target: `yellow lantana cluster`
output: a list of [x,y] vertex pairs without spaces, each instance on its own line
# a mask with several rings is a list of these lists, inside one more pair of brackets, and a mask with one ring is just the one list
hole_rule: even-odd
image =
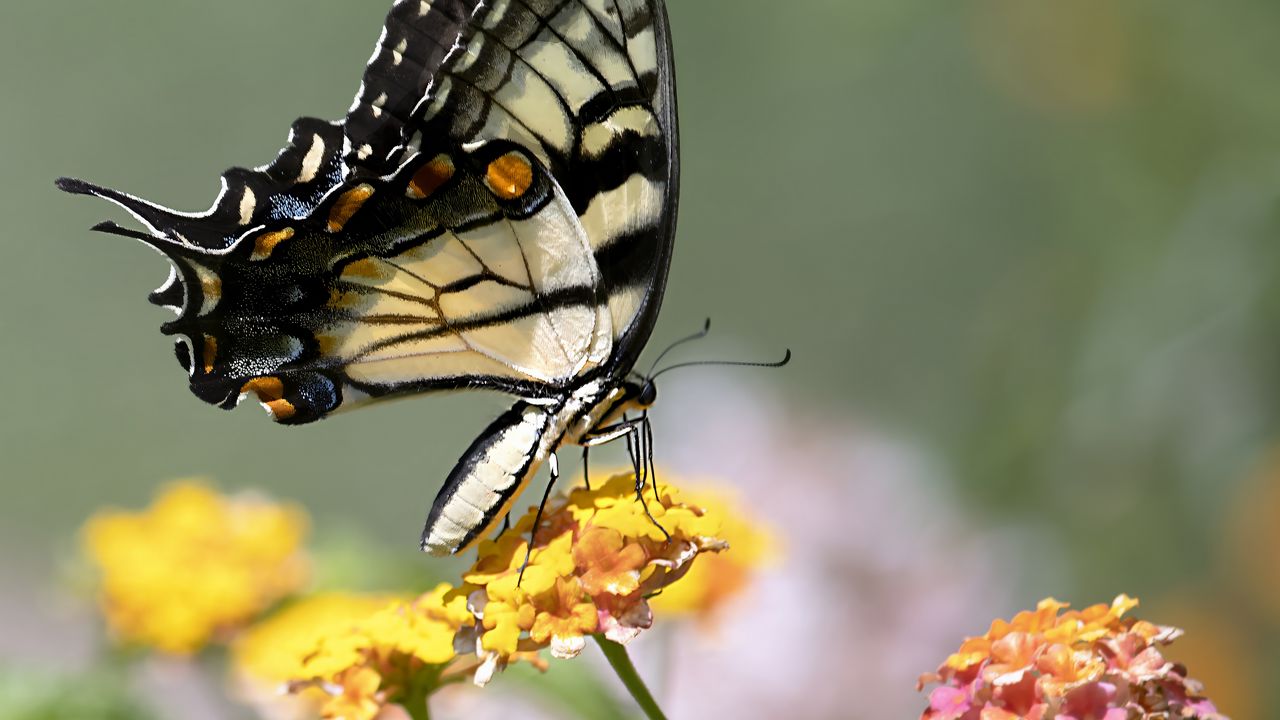
[[272,708],[282,704],[297,707],[292,714],[283,709],[263,712],[266,717],[315,717],[328,698],[322,691],[299,693],[300,697],[280,699],[279,688],[305,674],[304,666],[322,638],[338,636],[350,633],[362,622],[400,599],[391,596],[338,593],[320,593],[290,604],[240,634],[232,645],[232,662],[241,694],[252,704]]
[[[290,692],[318,704],[322,717],[346,720],[370,720],[389,704],[416,709],[424,707],[429,694],[448,681],[444,676],[456,658],[453,642],[457,629],[472,620],[463,597],[457,596],[446,583],[414,600],[383,602],[377,610],[367,611],[367,605],[377,600],[350,596],[330,598],[330,607],[317,606],[309,600],[249,633],[235,660],[242,672],[262,680],[281,681]],[[267,667],[262,659],[281,650],[268,644],[275,640],[284,641],[288,653],[278,665]],[[305,620],[318,615],[328,618],[323,626],[306,625]],[[454,667],[455,678],[467,674],[470,669]]]
[[930,703],[921,720],[999,720],[1065,718],[1145,719],[1170,718],[1224,719],[1182,667],[1165,659],[1159,649],[1182,635],[1180,630],[1125,617],[1139,602],[1122,594],[1111,605],[1099,604],[1078,611],[1066,610],[1067,605],[1052,599],[1041,600],[1035,611],[1019,612],[1011,621],[995,620],[986,634],[966,639],[957,653],[952,654],[936,673],[920,677],[920,688],[929,683],[941,683],[930,693]]
[[622,473],[594,489],[580,488],[548,502],[534,537],[532,552],[526,553],[536,511],[532,509],[497,540],[481,543],[476,564],[464,575],[462,588],[475,623],[459,633],[458,647],[473,652],[483,661],[475,681],[481,685],[516,654],[549,648],[554,657],[574,657],[584,648],[587,636],[599,633],[616,642],[626,643],[652,624],[653,618],[648,599],[683,577],[700,554],[723,551],[729,546],[721,536],[721,517],[684,501],[673,487],[659,482],[656,499],[650,496],[646,508],[636,497],[634,475]]
[[247,624],[278,600],[298,590],[307,580],[310,562],[301,547],[309,526],[305,512],[296,506],[275,503],[258,496],[222,496],[203,484],[189,481],[172,484],[157,497],[150,508],[137,512],[107,510],[94,515],[82,530],[87,556],[100,574],[99,602],[110,631],[123,642],[140,644],[173,654],[192,654],[218,636]]

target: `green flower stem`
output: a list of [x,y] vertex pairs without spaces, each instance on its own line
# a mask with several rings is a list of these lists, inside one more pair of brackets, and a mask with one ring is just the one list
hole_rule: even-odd
[[414,695],[406,698],[402,706],[413,720],[430,720],[430,711],[427,696],[421,693],[415,693]]
[[624,646],[608,639],[601,634],[595,634],[593,637],[602,650],[606,658],[617,675],[649,720],[666,720],[666,716],[658,706],[655,700],[639,675]]
[[440,670],[430,672],[424,669],[417,674],[414,682],[409,688],[400,704],[413,720],[430,720],[431,715],[429,705],[429,699],[432,692],[440,687]]

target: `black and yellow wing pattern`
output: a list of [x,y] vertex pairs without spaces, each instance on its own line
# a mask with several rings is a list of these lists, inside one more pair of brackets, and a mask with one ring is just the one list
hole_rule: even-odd
[[178,315],[164,326],[197,397],[226,409],[253,393],[279,423],[302,424],[382,398],[440,390],[493,388],[522,398],[465,453],[434,504],[423,543],[432,552],[454,552],[477,538],[505,509],[542,462],[564,443],[583,442],[637,403],[641,387],[628,376],[656,321],[672,250],[678,182],[676,107],[668,25],[662,0],[398,0],[391,10],[353,106],[340,123],[304,118],[294,124],[288,145],[269,166],[224,172],[221,194],[204,214],[180,213],[118,191],[72,179],[59,180],[61,189],[113,200],[145,227],[141,232],[104,222],[95,229],[141,239],[171,260],[171,277],[150,298]]

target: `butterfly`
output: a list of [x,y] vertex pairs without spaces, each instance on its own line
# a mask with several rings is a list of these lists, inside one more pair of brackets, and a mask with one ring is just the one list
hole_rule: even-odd
[[119,191],[64,177],[57,182],[62,190],[108,199],[129,212],[145,232],[105,222],[93,229],[139,240],[162,253],[172,264],[170,277],[149,299],[177,314],[164,325],[195,396],[227,410],[254,394],[279,424],[304,424],[382,399],[439,391],[489,388],[518,398],[468,448],[445,481],[430,510],[420,545],[431,554],[457,553],[488,533],[544,462],[556,477],[556,449],[574,444],[586,447],[624,437],[642,443],[641,425],[628,414],[651,406],[657,394],[652,381],[632,371],[657,319],[673,251],[679,176],[675,81],[668,19],[662,0],[397,0],[389,13],[354,103],[341,122],[301,118],[292,127],[288,145],[268,166],[227,170],[214,206],[199,215],[178,212]]

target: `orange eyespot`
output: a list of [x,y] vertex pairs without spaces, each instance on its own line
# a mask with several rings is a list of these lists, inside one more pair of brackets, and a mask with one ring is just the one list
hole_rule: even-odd
[[529,160],[521,153],[513,151],[503,155],[490,163],[487,170],[486,182],[495,195],[504,200],[513,200],[522,197],[531,187],[533,180],[533,168]]

